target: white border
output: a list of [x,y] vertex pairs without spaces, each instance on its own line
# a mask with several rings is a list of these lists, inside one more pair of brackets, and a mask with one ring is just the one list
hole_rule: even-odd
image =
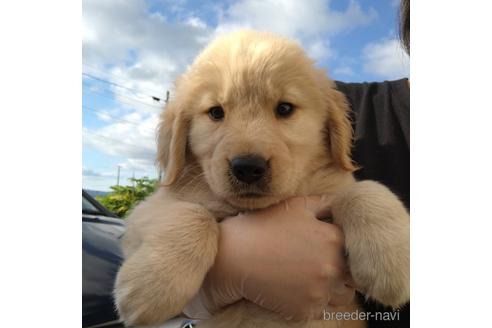
[[478,327],[487,325],[492,291],[490,280],[492,276],[491,265],[492,216],[490,206],[492,202],[490,157],[492,124],[491,105],[491,67],[492,53],[490,44],[491,18],[491,6],[489,1],[414,1],[412,5],[411,80],[411,172],[412,268],[411,273],[412,295],[411,321],[413,327]]
[[2,199],[0,247],[1,253],[1,326],[6,327],[81,327],[81,225],[80,221],[81,165],[81,2],[61,1],[0,1],[0,39],[2,43],[0,66],[0,94],[1,186]]

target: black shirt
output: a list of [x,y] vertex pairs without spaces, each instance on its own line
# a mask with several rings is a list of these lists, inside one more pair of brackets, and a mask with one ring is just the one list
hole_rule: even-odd
[[[357,180],[376,180],[385,185],[398,195],[408,209],[410,205],[410,188],[409,184],[410,172],[410,92],[407,78],[395,81],[388,81],[377,83],[350,83],[336,82],[338,89],[345,94],[352,109],[351,113],[354,132],[354,146],[352,154],[352,158],[360,168],[354,174]],[[370,319],[368,328],[393,327],[409,327],[410,304],[408,304],[399,311],[399,320],[387,321]],[[374,302],[362,300],[365,310],[373,313],[377,311],[383,312],[392,310]]]

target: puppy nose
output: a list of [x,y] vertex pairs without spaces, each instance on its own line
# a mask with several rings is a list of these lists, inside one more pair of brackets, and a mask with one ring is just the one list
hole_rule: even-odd
[[250,184],[259,181],[265,174],[267,170],[268,166],[266,161],[262,157],[253,155],[249,155],[247,156],[242,156],[234,158],[230,163],[231,169],[234,176],[240,181]]

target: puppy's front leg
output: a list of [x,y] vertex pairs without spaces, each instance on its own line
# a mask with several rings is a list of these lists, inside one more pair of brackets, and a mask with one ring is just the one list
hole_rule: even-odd
[[408,212],[400,201],[388,188],[374,181],[364,181],[356,183],[337,196],[332,204],[332,211],[335,223],[342,227],[345,237],[346,249],[348,253],[348,263],[354,280],[360,289],[368,296],[386,305],[397,307],[409,301],[410,293],[409,269],[410,264],[409,260],[410,252],[409,230],[410,226]]
[[218,225],[212,214],[200,205],[174,200],[167,195],[165,190],[162,189],[134,209],[129,218],[123,242],[125,260],[117,275],[114,293],[118,312],[127,325],[152,325],[159,324],[180,313],[185,305],[199,289],[208,270],[213,264],[217,250],[218,236]]

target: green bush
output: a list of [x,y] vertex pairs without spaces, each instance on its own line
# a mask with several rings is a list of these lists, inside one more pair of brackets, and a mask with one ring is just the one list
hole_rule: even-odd
[[104,196],[96,196],[96,198],[101,204],[114,213],[123,218],[129,211],[141,201],[154,192],[157,184],[157,179],[149,179],[147,176],[140,179],[132,178],[128,179],[134,184],[129,186],[111,186],[112,192]]

